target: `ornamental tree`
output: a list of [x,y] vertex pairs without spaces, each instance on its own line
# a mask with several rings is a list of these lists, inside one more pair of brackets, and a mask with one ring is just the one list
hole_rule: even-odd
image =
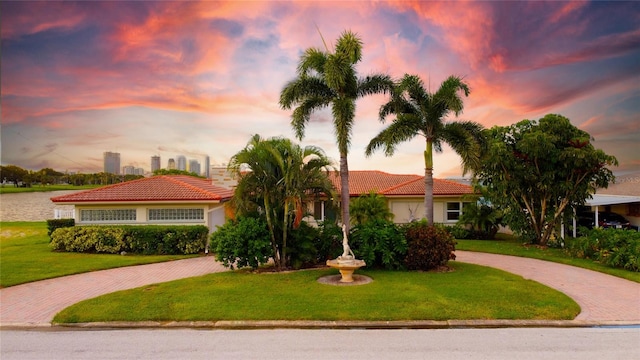
[[482,155],[482,164],[475,172],[476,181],[484,187],[485,194],[489,201],[503,211],[505,223],[515,232],[534,244],[546,245],[555,228],[559,225],[565,211],[584,204],[592,195],[596,188],[606,188],[614,178],[612,171],[606,166],[617,166],[616,158],[605,153],[591,144],[592,137],[586,132],[572,125],[567,117],[555,114],[549,114],[537,121],[524,120],[510,126],[504,127],[497,126],[485,131],[487,146]]

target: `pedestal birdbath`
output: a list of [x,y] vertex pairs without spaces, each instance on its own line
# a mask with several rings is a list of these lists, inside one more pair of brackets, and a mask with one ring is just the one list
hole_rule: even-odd
[[340,282],[345,283],[351,283],[354,281],[353,276],[354,271],[366,265],[365,261],[356,259],[348,243],[347,231],[346,230],[346,225],[343,224],[342,228],[343,232],[343,254],[335,259],[331,260],[327,260],[326,265],[330,267],[338,269],[341,275]]

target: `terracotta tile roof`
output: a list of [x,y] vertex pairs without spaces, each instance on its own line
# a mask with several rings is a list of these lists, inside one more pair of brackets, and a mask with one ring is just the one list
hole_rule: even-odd
[[[413,195],[420,196],[424,195],[425,189],[424,180],[424,176],[416,175],[405,175],[391,174],[379,171],[352,171],[349,171],[349,188],[350,196],[357,196],[368,193],[372,190],[379,194],[387,196],[408,196]],[[470,186],[448,180],[434,179],[434,185],[433,192],[435,196],[454,195],[473,194],[473,190]],[[330,178],[339,194],[341,190],[339,172],[330,172]]]
[[110,202],[137,202],[160,201],[222,201],[230,199],[233,195],[233,190],[228,189],[213,185],[211,179],[204,179],[183,175],[160,175],[127,182],[120,183],[99,188],[51,198],[54,203]]

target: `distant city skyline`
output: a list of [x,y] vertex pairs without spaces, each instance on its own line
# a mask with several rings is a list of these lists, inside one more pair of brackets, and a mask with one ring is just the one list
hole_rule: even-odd
[[[458,119],[476,121],[486,127],[510,125],[524,119],[538,119],[549,113],[563,114],[576,126],[594,136],[593,145],[618,158],[620,166],[611,170],[619,173],[640,172],[640,1],[346,1],[342,2],[246,1],[6,1],[0,3],[1,163],[36,170],[49,167],[61,171],[91,173],[103,170],[103,150],[122,153],[121,164],[150,170],[150,156],[160,156],[164,165],[177,155],[223,165],[257,133],[264,138],[279,136],[296,139],[290,124],[292,112],[281,109],[278,103],[281,89],[294,78],[300,57],[307,48],[332,49],[341,32],[349,29],[360,36],[363,43],[362,61],[356,65],[359,76],[381,71],[397,79],[406,73],[419,75],[433,92],[448,75],[461,75],[472,90]],[[379,106],[388,99],[383,94],[358,100],[348,161],[351,170],[378,170],[399,174],[424,174],[424,139],[419,137],[398,147],[395,157],[385,157],[383,151],[366,158],[364,150],[369,141],[387,125],[378,120]],[[339,159],[330,109],[313,114],[301,144],[321,147],[337,165]],[[460,158],[447,147],[434,157],[434,175],[441,178],[461,176]]]

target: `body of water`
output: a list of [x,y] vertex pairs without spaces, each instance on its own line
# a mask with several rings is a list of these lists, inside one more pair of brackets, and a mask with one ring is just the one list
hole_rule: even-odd
[[54,209],[73,209],[74,205],[56,205],[49,198],[77,192],[77,190],[67,190],[65,191],[39,192],[25,193],[18,193],[0,194],[0,221],[43,221],[54,218]]

